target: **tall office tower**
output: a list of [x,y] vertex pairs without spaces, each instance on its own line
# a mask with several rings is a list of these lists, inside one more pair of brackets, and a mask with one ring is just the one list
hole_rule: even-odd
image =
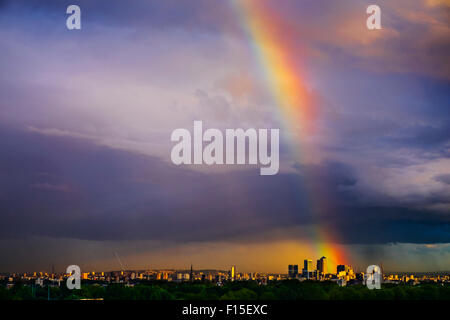
[[318,273],[322,274],[323,275],[327,274],[327,261],[326,257],[322,256],[318,261],[317,259],[317,269]]
[[304,261],[304,269],[310,271],[314,270],[313,269],[312,264],[312,260],[306,259]]
[[313,273],[312,260],[306,259],[304,261],[304,267],[302,271],[302,276],[307,278],[309,279],[312,275]]
[[289,265],[288,268],[288,274],[289,278],[293,278],[297,277],[298,273],[298,265]]
[[236,274],[235,266],[232,266],[231,269],[231,273],[230,277],[231,275],[231,280],[234,281],[236,277],[236,276],[235,272]]

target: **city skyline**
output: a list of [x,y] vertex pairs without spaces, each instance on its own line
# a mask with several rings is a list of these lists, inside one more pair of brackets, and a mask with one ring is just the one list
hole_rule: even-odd
[[[368,273],[354,271],[351,266],[343,265],[338,266],[336,272],[323,274],[319,271],[310,275],[291,274],[295,266],[289,265],[289,274],[247,273],[238,271],[234,265],[228,270],[194,270],[191,264],[190,269],[178,270],[127,270],[107,272],[82,272],[75,266],[71,266],[70,271],[78,274],[64,273],[50,273],[37,272],[26,274],[0,274],[0,293],[3,299],[50,300],[167,300],[177,299],[200,300],[206,299],[211,300],[304,300],[353,300],[357,297],[363,300],[403,300],[408,299],[443,300],[448,299],[448,285],[450,281],[450,273],[429,274],[382,274],[378,279],[380,285],[374,290],[372,279],[374,275],[369,270]],[[305,269],[309,270],[309,260],[305,259]]]
[[[195,268],[191,263],[190,268],[180,269],[162,268],[164,269],[129,269],[88,271],[80,269],[80,280],[101,280],[111,282],[118,282],[122,283],[134,280],[156,280],[179,281],[189,281],[206,280],[219,282],[223,281],[245,281],[261,279],[265,281],[274,281],[291,280],[296,279],[302,281],[308,280],[319,281],[332,281],[336,282],[341,286],[346,286],[346,282],[352,285],[359,284],[365,279],[366,270],[359,270],[347,265],[338,265],[335,270],[329,270],[323,271],[323,260],[326,264],[326,257],[322,257],[314,269],[309,258],[304,260],[304,266],[299,274],[299,265],[288,265],[287,273],[251,272],[238,270],[234,264],[227,269]],[[381,264],[382,277],[388,283],[394,281],[407,282],[410,280],[416,280],[428,281],[431,279],[440,279],[445,282],[450,281],[450,271],[444,272],[386,272]],[[10,287],[17,279],[31,280],[35,279],[37,284],[44,286],[43,280],[59,280],[66,279],[71,275],[67,271],[59,272],[55,271],[54,266],[52,266],[52,272],[37,271],[22,273],[0,273],[0,280],[7,279]],[[344,283],[338,282],[344,279]],[[59,281],[58,286],[62,286]]]
[[[75,264],[90,270],[118,269],[117,253],[126,268],[179,268],[192,265],[204,268],[221,268],[236,265],[238,270],[287,273],[287,265],[298,264],[300,274],[304,259],[311,259],[313,267],[323,255],[330,271],[343,264],[362,269],[381,262],[386,270],[411,272],[444,271],[450,270],[450,89],[448,5],[446,1],[413,0],[377,1],[382,11],[382,29],[370,30],[366,27],[367,7],[372,1],[229,0],[216,3],[207,0],[169,1],[112,1],[80,0],[82,27],[79,31],[67,29],[67,4],[57,0],[34,2],[0,1],[0,188],[0,272],[25,272]],[[178,128],[192,128],[198,120],[204,128],[223,132],[227,129],[275,129],[279,136],[279,170],[272,176],[260,176],[260,164],[175,165],[171,159],[172,133]]]
[[[320,272],[320,274],[337,274],[344,266],[344,271],[348,267],[356,273],[364,273],[368,266],[361,266],[359,265],[353,266],[345,264],[337,264],[334,268],[329,267],[327,258],[323,256],[315,262],[308,258],[299,261],[295,264],[289,264],[285,272],[249,269],[238,270],[236,264],[228,266],[216,267],[212,267],[202,266],[195,268],[193,264],[185,268],[167,266],[163,267],[150,267],[150,265],[143,267],[125,266],[115,252],[117,263],[116,268],[108,269],[83,269],[85,274],[93,273],[114,272],[125,272],[141,271],[145,270],[150,271],[171,271],[175,272],[182,271],[218,271],[223,272],[228,269],[231,275],[239,273],[251,273],[274,274],[284,274],[291,278],[296,278],[297,276],[306,277],[305,271],[314,272],[314,278],[318,276],[315,272]],[[52,263],[47,269],[20,271],[10,271],[0,270],[0,274],[34,274],[39,273],[50,274],[66,274],[64,265],[61,270]],[[427,273],[431,274],[450,273],[450,270],[435,270],[431,271],[409,270],[390,270],[384,266],[382,261],[378,262],[385,274],[392,274],[396,273],[403,274],[412,273],[423,274]]]

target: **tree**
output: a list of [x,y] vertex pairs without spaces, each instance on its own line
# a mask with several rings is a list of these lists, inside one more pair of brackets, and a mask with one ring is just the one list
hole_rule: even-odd
[[253,291],[249,289],[245,288],[235,291],[229,291],[223,295],[220,299],[221,300],[256,300],[257,298],[257,294]]

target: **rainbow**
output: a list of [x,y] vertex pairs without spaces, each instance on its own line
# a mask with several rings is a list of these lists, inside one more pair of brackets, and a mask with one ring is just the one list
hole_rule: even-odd
[[[313,163],[317,161],[317,153],[310,138],[314,132],[314,126],[316,115],[313,105],[310,100],[310,95],[303,83],[297,56],[292,55],[299,50],[293,50],[283,37],[283,22],[268,8],[263,0],[231,0],[233,8],[238,15],[244,29],[249,39],[252,50],[257,58],[267,84],[270,89],[275,102],[279,109],[280,117],[282,123],[290,134],[288,140],[295,157],[301,163]],[[312,243],[318,258],[326,256],[331,265],[342,264],[346,262],[346,253],[338,243],[338,237],[333,233],[331,228],[325,227],[326,218],[334,211],[325,190],[317,184],[313,173],[305,172],[309,205],[313,212],[315,225],[312,236]]]

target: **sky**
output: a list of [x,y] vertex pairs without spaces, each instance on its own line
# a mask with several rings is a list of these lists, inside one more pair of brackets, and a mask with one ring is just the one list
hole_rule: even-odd
[[[229,269],[232,264],[244,272],[287,272],[287,266],[339,251],[343,254],[330,256],[330,268],[346,263],[362,271],[369,265],[382,263],[387,271],[450,271],[450,73],[450,0],[345,1],[245,0],[215,1],[204,0],[126,1],[28,1],[0,1],[0,267],[0,272],[25,272],[55,269],[60,272],[73,263],[88,271],[121,269],[113,253],[117,252],[126,268],[206,268]],[[201,120],[206,128],[280,128],[280,173],[261,177],[257,166],[175,166],[171,161],[171,132],[179,127],[192,130],[194,120]],[[66,29],[66,7],[71,4],[80,5],[82,30]],[[381,9],[381,30],[366,29],[367,5],[376,3]],[[281,102],[299,94],[303,108],[297,118],[283,112]],[[284,73],[261,60],[261,53],[268,49],[285,58]],[[286,76],[294,76],[296,85],[282,91],[276,81]]]

